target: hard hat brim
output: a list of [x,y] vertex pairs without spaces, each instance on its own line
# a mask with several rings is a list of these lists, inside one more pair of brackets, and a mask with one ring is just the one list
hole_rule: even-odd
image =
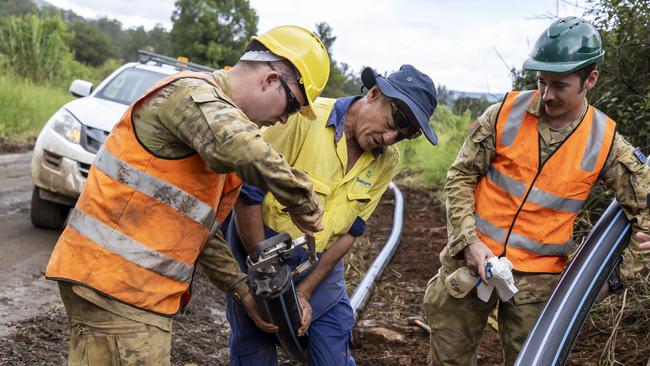
[[570,62],[548,62],[538,61],[531,58],[527,59],[523,64],[523,69],[529,71],[541,71],[557,73],[568,73],[576,71],[596,62],[602,61],[604,53],[603,53],[590,59]]

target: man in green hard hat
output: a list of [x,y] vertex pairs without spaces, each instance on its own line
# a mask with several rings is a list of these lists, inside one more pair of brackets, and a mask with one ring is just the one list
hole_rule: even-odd
[[[521,347],[566,264],[572,247],[573,223],[594,184],[600,179],[612,190],[637,233],[647,227],[649,217],[646,197],[650,189],[650,170],[645,164],[645,156],[616,132],[616,123],[587,102],[586,95],[596,84],[599,74],[597,64],[605,55],[598,31],[587,21],[573,16],[554,21],[538,39],[523,69],[537,72],[537,90],[508,93],[501,102],[491,106],[471,126],[468,137],[449,172],[446,185],[448,226],[448,243],[440,255],[441,269],[428,283],[424,300],[426,316],[432,329],[431,340],[432,364],[437,365],[475,365],[478,347],[491,309],[498,305],[499,330],[506,364],[513,365]],[[489,284],[485,263],[495,256],[502,262],[510,261],[517,293],[506,301],[496,290],[484,301],[478,298],[476,288],[464,293],[454,290],[452,274],[456,271],[473,274]],[[637,250],[641,237],[634,236],[629,250],[625,253],[621,273],[626,277],[643,268],[644,259]]]

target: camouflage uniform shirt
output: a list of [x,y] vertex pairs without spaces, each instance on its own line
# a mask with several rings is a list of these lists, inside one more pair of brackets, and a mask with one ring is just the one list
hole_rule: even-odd
[[[262,138],[260,130],[231,99],[231,88],[227,73],[221,69],[211,75],[218,88],[201,79],[191,78],[180,79],[162,88],[133,110],[133,122],[138,140],[154,155],[164,158],[180,158],[197,152],[212,170],[221,173],[235,172],[245,182],[271,191],[289,211],[300,214],[314,211],[319,205],[317,197],[312,190],[312,183],[305,173],[289,166],[283,157],[272,149]],[[209,239],[198,260],[210,278],[219,288],[238,297],[244,296],[248,291],[245,278],[221,234],[218,230],[216,235]],[[130,319],[163,328],[171,328],[170,319],[111,300],[81,286],[72,286],[76,294],[100,307]]]
[[[470,244],[480,241],[476,233],[474,214],[474,191],[479,181],[487,172],[496,154],[495,145],[496,123],[501,102],[489,107],[471,126],[469,136],[465,141],[455,161],[449,169],[445,188],[447,195],[448,243],[440,256],[442,263],[450,272],[465,264],[462,259],[463,249]],[[648,222],[648,210],[646,196],[650,190],[650,169],[640,161],[634,153],[634,149],[620,134],[616,133],[612,147],[600,176],[605,185],[614,192],[626,215],[634,223],[633,232],[644,230]],[[528,108],[528,112],[540,117],[538,123],[540,158],[544,162],[561,144],[578,125],[587,111],[588,103],[585,98],[580,116],[566,127],[560,130],[552,129],[540,111],[541,105],[539,95]],[[545,300],[548,295],[559,279],[559,275],[551,274],[527,274],[513,272],[519,291],[515,296],[515,302],[520,304]],[[633,240],[625,254],[621,272],[624,277],[630,277],[637,271],[643,268],[643,263],[647,263],[647,255],[638,251],[638,242]]]

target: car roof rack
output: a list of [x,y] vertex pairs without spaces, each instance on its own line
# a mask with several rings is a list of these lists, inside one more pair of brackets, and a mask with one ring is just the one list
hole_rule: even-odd
[[187,70],[203,72],[214,72],[216,69],[209,67],[189,62],[179,60],[172,57],[162,55],[142,50],[138,50],[139,58],[139,62],[142,64],[147,64],[153,62],[159,65],[167,65],[172,66],[179,70]]

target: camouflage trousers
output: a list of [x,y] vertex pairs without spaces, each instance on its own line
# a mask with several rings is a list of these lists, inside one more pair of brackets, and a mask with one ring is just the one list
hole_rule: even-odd
[[477,365],[477,351],[491,310],[498,304],[498,318],[499,332],[504,354],[505,365],[513,365],[526,337],[534,325],[537,317],[543,308],[544,302],[539,302],[517,305],[512,300],[506,303],[499,301],[495,290],[489,302],[484,302],[477,297],[475,288],[463,298],[453,298],[446,290],[444,282],[449,273],[443,266],[438,274],[429,281],[425,294],[424,301],[425,313],[432,331],[430,339],[433,365],[456,365],[460,366]]
[[61,296],[68,316],[70,332],[70,343],[68,359],[68,366],[74,366],[153,365],[170,365],[171,332],[154,326],[132,320],[118,315],[101,308],[77,295],[70,286],[60,286]]

